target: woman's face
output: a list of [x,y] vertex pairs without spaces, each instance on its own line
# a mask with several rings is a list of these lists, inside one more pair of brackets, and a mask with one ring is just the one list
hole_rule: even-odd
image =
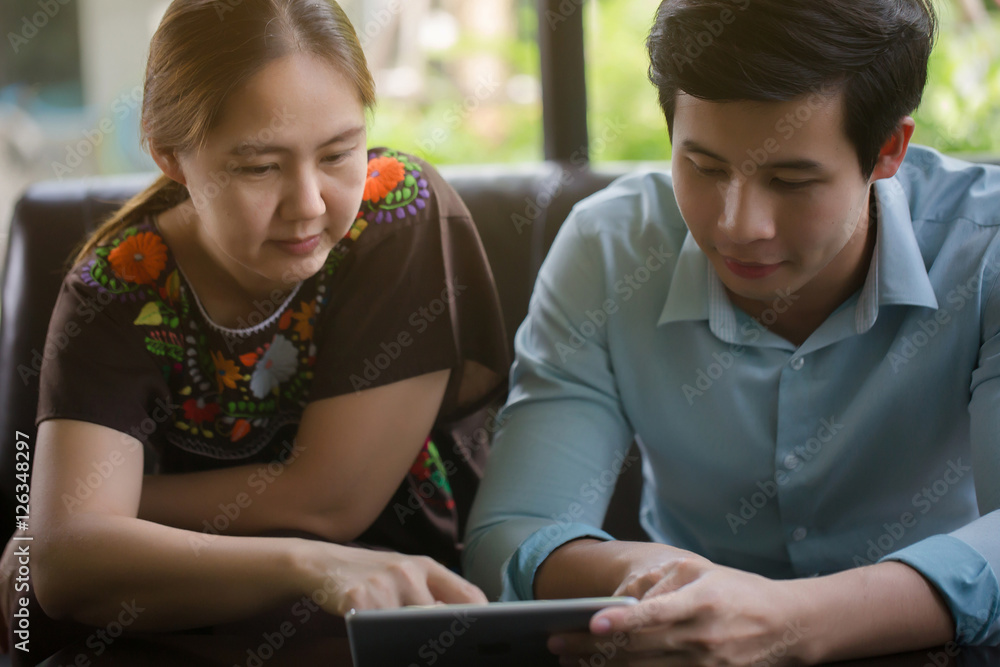
[[230,95],[204,148],[178,156],[178,163],[196,211],[196,234],[202,247],[251,294],[266,294],[276,289],[284,291],[320,270],[333,246],[349,231],[359,209],[367,173],[366,131],[364,109],[354,86],[336,68],[316,56],[298,53],[273,62]]

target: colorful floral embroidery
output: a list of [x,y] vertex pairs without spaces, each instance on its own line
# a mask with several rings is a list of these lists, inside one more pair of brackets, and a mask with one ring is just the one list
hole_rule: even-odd
[[301,340],[312,340],[317,306],[315,299],[309,304],[301,302],[301,311],[297,313],[293,313],[292,316],[297,322],[294,328]]
[[406,173],[405,167],[399,159],[389,156],[383,156],[370,159],[363,197],[365,201],[376,203],[383,199],[405,179]]
[[223,386],[233,389],[237,387],[237,381],[243,377],[239,371],[239,369],[233,361],[224,358],[220,352],[212,351],[210,352],[215,370],[219,393],[223,393]]
[[447,475],[446,468],[434,442],[428,437],[424,444],[422,449],[412,467],[410,473],[418,484],[428,480],[447,494],[448,499],[446,505],[449,509],[455,505],[451,497],[451,490]]
[[184,402],[182,406],[185,415],[185,419],[192,421],[196,424],[200,424],[205,421],[213,421],[221,407],[216,403],[206,404],[203,398],[197,399],[190,399]]
[[281,335],[276,335],[263,356],[258,361],[250,381],[250,388],[256,398],[263,398],[273,392],[277,395],[278,385],[292,377],[297,369],[298,363],[298,348]]
[[[425,209],[430,198],[429,186],[416,159],[390,150],[371,151],[363,202],[352,227],[334,247],[316,280],[314,294],[303,293],[296,306],[289,305],[273,325],[269,342],[247,342],[240,333],[221,345],[218,335],[198,317],[199,309],[163,238],[150,220],[126,229],[108,244],[95,249],[95,256],[81,268],[84,282],[102,294],[109,293],[122,302],[136,302],[131,314],[132,324],[141,329],[145,348],[157,361],[174,400],[173,422],[166,435],[167,441],[187,451],[221,459],[240,459],[254,454],[270,443],[280,428],[297,423],[307,402],[317,354],[317,324],[328,299],[327,281],[348,256],[354,243],[374,224],[400,221]],[[437,503],[450,496],[447,475],[434,443],[428,439],[411,471],[421,481],[430,481],[439,491],[433,502]]]
[[150,285],[154,283],[166,265],[167,257],[167,247],[155,232],[144,232],[127,238],[109,253],[108,258],[116,274],[124,281],[145,285]]
[[[365,188],[365,194],[358,218],[363,218],[369,222],[383,223],[403,219],[409,215],[416,215],[419,209],[424,209],[430,196],[429,185],[422,173],[420,165],[407,155],[388,150],[381,154],[374,152],[370,153],[369,171],[370,175]],[[393,189],[386,191],[385,186],[394,181]]]

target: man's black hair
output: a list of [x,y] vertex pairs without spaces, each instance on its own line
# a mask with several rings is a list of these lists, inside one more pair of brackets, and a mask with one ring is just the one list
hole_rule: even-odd
[[843,92],[845,134],[856,149],[864,178],[871,176],[881,147],[904,118],[919,106],[927,76],[927,64],[938,25],[931,0],[665,0],[660,4],[647,43],[650,59],[649,78],[656,87],[671,136],[677,93],[681,91],[707,101],[787,101],[813,92]]

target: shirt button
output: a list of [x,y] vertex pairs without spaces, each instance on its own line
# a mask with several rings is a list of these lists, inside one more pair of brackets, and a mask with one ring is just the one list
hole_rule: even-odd
[[790,364],[793,370],[800,370],[804,365],[804,359],[801,357],[797,357],[792,359]]
[[793,531],[792,536],[793,540],[797,542],[803,540],[807,535],[807,529],[803,527],[798,527]]
[[786,468],[791,469],[796,468],[799,464],[799,458],[794,454],[788,454],[784,459],[783,463]]

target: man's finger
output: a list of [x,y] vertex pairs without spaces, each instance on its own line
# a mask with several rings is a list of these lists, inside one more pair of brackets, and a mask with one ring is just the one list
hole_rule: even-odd
[[657,626],[670,626],[690,619],[694,616],[691,588],[683,588],[679,590],[654,597],[646,597],[636,605],[625,607],[614,607],[597,613],[590,621],[590,631],[596,635],[605,635],[620,631],[635,632],[645,628]]

